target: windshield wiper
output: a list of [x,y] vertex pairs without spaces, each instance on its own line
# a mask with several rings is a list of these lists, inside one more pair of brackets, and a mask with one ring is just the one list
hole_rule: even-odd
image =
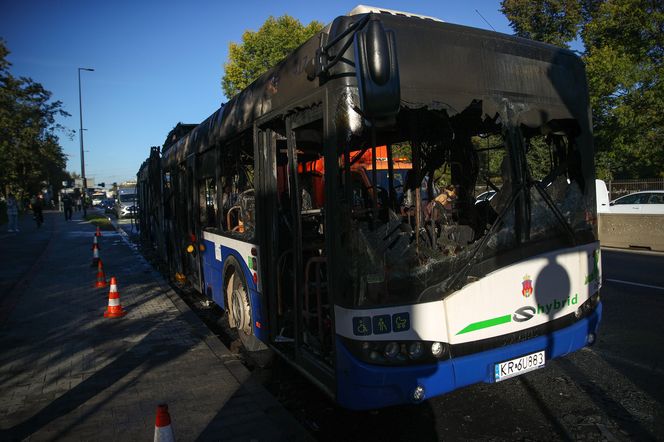
[[481,255],[480,252],[484,250],[491,236],[495,231],[498,225],[502,223],[506,214],[512,207],[519,193],[523,192],[524,186],[515,188],[507,203],[498,215],[496,219],[484,236],[464,266],[450,281],[445,288],[446,291],[449,287],[455,287],[458,291],[462,286],[457,287],[457,285],[462,278],[466,278],[469,271],[475,264]]

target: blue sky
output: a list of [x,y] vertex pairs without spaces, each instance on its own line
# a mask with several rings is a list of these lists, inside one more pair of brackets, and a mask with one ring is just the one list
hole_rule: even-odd
[[[80,173],[79,117],[77,67],[91,67],[95,72],[81,72],[86,175],[106,184],[132,179],[153,145],[161,145],[170,129],[178,122],[200,123],[227,100],[220,85],[230,41],[240,42],[242,31],[258,29],[267,17],[288,14],[306,23],[316,19],[326,24],[351,10],[360,1],[281,1],[273,2],[254,0],[235,1],[49,0],[5,0],[0,17],[0,34],[10,51],[11,73],[16,76],[27,76],[44,85],[72,116],[58,121],[76,132],[73,140],[61,135],[61,143],[68,158],[68,170]],[[498,32],[511,33],[508,22],[499,11],[499,0],[468,0],[461,2],[449,0],[409,1],[382,0],[364,3],[436,17],[448,22],[486,29],[491,29],[475,10],[480,12]]]

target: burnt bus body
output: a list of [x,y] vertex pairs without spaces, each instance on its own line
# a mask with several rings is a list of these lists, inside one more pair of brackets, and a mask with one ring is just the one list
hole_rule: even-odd
[[[584,66],[572,52],[540,43],[423,18],[373,13],[340,17],[196,127],[173,131],[159,156],[155,150],[139,171],[139,197],[150,202],[142,212],[141,231],[181,282],[185,280],[227,310],[230,321],[249,350],[269,346],[347,408],[368,409],[425,399],[472,383],[501,381],[501,362],[538,352],[542,363],[592,343],[601,317],[599,258],[596,224],[592,134]],[[478,192],[495,190],[494,198],[475,202]]]

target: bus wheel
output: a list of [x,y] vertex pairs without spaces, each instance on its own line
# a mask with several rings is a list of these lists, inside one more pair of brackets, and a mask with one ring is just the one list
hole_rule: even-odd
[[243,278],[235,268],[231,272],[226,289],[228,304],[228,317],[230,326],[237,329],[240,340],[247,351],[256,351],[265,349],[267,347],[253,335],[253,323],[251,307],[248,290]]
[[242,340],[242,335],[250,335],[252,331],[251,322],[251,309],[246,288],[243,283],[242,278],[237,275],[233,271],[228,286],[230,292],[229,303],[230,311],[229,320],[231,321],[231,325],[237,328]]

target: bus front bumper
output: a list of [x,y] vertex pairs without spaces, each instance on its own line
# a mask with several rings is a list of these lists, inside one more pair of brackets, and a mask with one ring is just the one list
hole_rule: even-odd
[[423,393],[423,400],[450,392],[459,388],[481,382],[494,383],[494,370],[497,363],[544,350],[546,355],[546,361],[568,354],[587,346],[590,334],[596,335],[602,313],[601,301],[591,314],[566,328],[516,344],[451,359],[436,364],[387,367],[367,364],[359,360],[349,352],[338,337],[336,342],[337,356],[337,402],[346,408],[356,410],[370,410],[398,404],[417,403],[413,398],[416,388]]

